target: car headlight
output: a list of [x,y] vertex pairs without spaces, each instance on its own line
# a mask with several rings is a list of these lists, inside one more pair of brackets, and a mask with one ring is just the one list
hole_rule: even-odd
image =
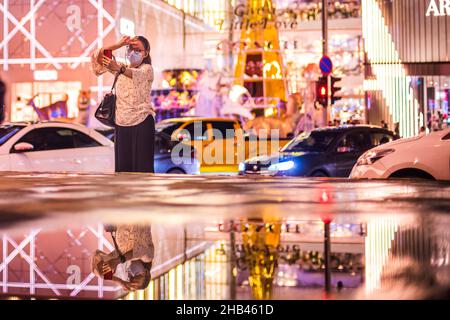
[[271,165],[268,170],[271,171],[287,171],[293,168],[294,168],[295,164],[294,161],[285,161],[287,162],[282,162],[276,163]]
[[382,158],[394,152],[396,150],[392,149],[384,149],[380,150],[368,151],[359,158],[357,162],[357,166],[371,165]]
[[245,171],[245,164],[246,163],[242,162],[240,164],[239,162],[239,167],[238,169],[241,173],[241,171]]

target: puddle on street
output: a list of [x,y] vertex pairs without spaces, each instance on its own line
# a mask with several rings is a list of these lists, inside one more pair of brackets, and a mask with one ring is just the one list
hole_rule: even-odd
[[[109,299],[188,300],[211,299],[409,299],[450,298],[450,186],[444,183],[383,181],[358,182],[341,179],[301,179],[152,176],[36,175],[32,176],[2,175],[0,181],[0,297],[6,299]],[[331,249],[325,252],[325,222],[329,222]],[[324,281],[328,272],[331,281]],[[330,289],[325,295],[327,283]]]
[[[321,299],[325,297],[324,224],[320,219],[278,219],[251,219],[221,220],[181,224],[167,223],[124,225],[91,224],[82,226],[72,225],[55,229],[39,228],[2,231],[0,251],[0,286],[3,298],[146,299],[154,300],[194,299]],[[385,215],[380,217],[370,216],[343,216],[330,224],[331,240],[330,268],[331,276],[331,293],[326,297],[333,299],[405,299],[448,298],[450,283],[449,255],[450,237],[450,218],[444,215]],[[119,260],[118,251],[126,256],[126,263]],[[104,274],[104,265],[111,268]],[[116,238],[116,247],[112,235]]]

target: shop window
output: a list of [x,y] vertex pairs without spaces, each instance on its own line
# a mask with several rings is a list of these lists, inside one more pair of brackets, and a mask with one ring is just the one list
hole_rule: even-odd
[[263,97],[264,95],[263,82],[262,80],[260,81],[246,81],[244,82],[244,86],[248,91],[252,97]]
[[263,62],[262,55],[263,54],[260,53],[256,54],[248,54],[246,58],[245,70],[245,74],[250,77],[262,77],[263,75]]

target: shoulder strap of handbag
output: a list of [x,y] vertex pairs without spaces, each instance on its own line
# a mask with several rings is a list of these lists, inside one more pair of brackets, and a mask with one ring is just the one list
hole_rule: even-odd
[[115,231],[110,231],[113,241],[115,249],[119,256],[121,263],[127,262],[125,257],[119,249],[118,245],[116,240]]
[[119,77],[121,73],[119,72],[117,72],[114,79],[113,85],[112,85],[110,93],[112,94],[115,88],[118,78]]

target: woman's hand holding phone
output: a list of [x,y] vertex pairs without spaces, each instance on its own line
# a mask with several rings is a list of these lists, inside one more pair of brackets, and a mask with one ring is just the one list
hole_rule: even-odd
[[103,60],[102,62],[103,66],[107,68],[112,71],[116,72],[119,71],[121,66],[118,64],[114,58],[112,59],[109,58],[105,56],[103,56]]

